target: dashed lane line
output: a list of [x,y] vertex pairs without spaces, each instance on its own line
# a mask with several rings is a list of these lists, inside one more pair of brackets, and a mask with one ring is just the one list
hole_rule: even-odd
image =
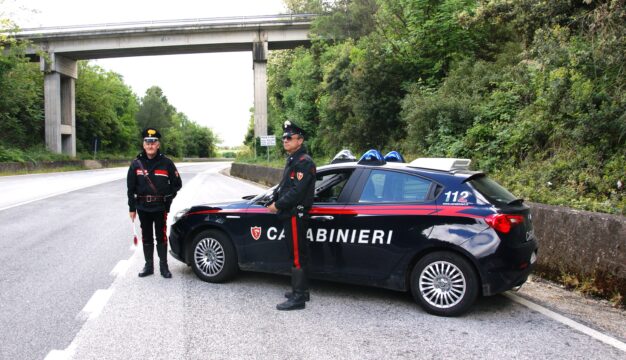
[[502,294],[506,297],[516,302],[542,314],[548,317],[572,328],[608,345],[612,346],[622,351],[626,352],[626,343],[620,341],[612,337],[595,330],[557,313],[550,310],[540,305],[536,304],[517,295],[513,294],[509,291]]
[[[85,321],[92,320],[98,317],[104,308],[113,293],[112,285],[107,290],[100,289],[95,292],[76,318]],[[43,360],[67,360],[72,359],[76,351],[76,336],[67,348],[63,350],[52,349]],[[111,271],[109,275],[116,277],[124,277],[131,263],[131,258],[136,255],[134,253],[129,260],[120,260]],[[137,249],[134,245],[131,249]]]

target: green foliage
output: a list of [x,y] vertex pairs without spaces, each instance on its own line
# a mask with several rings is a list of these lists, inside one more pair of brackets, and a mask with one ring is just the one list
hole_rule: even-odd
[[[154,127],[158,129],[162,136],[161,145],[161,151],[169,155],[179,157],[214,157],[216,153],[216,146],[219,140],[211,129],[201,126],[191,120],[183,113],[177,112],[175,107],[171,105],[162,90],[157,85],[147,89],[145,96],[141,100],[141,104],[136,115],[136,122],[140,129],[150,127]],[[140,132],[136,131],[137,144],[141,144]]]
[[34,146],[24,150],[12,147],[5,147],[0,144],[0,162],[30,162],[49,161],[68,160],[71,158],[66,155],[53,153],[45,149],[43,145]]
[[36,65],[29,63],[29,59],[23,55],[26,44],[15,39],[12,35],[18,28],[8,19],[0,18],[0,144],[12,147],[24,148],[39,142],[38,138],[43,137],[43,88],[42,77]]
[[626,89],[626,4],[620,0],[574,2],[570,1],[451,0],[439,1],[384,0],[321,1],[293,0],[293,9],[316,9],[323,14],[313,25],[313,44],[312,48],[272,53],[269,63],[269,122],[275,130],[287,118],[303,123],[312,134],[307,140],[316,156],[330,156],[340,149],[349,148],[357,154],[369,148],[401,149],[405,154],[472,158],[476,167],[489,172],[506,186],[528,200],[620,214],[626,213],[625,184]]
[[130,153],[136,148],[134,144],[137,137],[138,129],[134,119],[135,114],[138,108],[138,101],[129,86],[124,83],[120,75],[110,71],[106,71],[97,66],[81,61],[78,65],[79,74],[76,83],[76,114],[77,152],[93,152],[95,138],[98,138],[98,151],[114,153]]

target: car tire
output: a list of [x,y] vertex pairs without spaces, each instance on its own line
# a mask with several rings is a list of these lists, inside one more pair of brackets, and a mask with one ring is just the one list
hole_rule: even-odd
[[206,230],[199,233],[194,237],[190,251],[191,266],[195,274],[202,280],[208,282],[217,283],[226,281],[232,278],[236,273],[238,269],[237,258],[235,250],[230,239],[224,233],[214,230]]
[[411,291],[414,298],[428,313],[440,316],[458,316],[467,311],[475,301],[479,293],[478,278],[472,265],[464,258],[456,253],[448,252],[433,252],[425,256],[418,261],[412,271],[410,279]]

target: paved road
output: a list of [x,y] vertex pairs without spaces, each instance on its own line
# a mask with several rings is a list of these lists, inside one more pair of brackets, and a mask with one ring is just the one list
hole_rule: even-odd
[[[243,358],[276,359],[299,358],[329,359],[420,358],[506,358],[625,359],[626,353],[502,296],[481,299],[470,313],[460,318],[442,318],[429,315],[414,304],[409,295],[390,291],[314,281],[312,297],[305,311],[281,312],[274,310],[288,284],[288,278],[264,274],[244,273],[228,284],[210,284],[199,281],[188,267],[170,258],[174,278],[167,280],[157,275],[140,280],[136,275],[143,265],[141,251],[129,250],[132,239],[125,200],[125,171],[120,177],[88,187],[0,211],[0,224],[3,230],[0,275],[0,359],[210,359]],[[193,203],[228,200],[260,191],[260,187],[218,174],[226,163],[211,163],[180,167],[184,187],[174,203],[172,213]],[[84,173],[68,173],[67,184]],[[24,176],[19,181],[25,184],[31,178]],[[6,191],[0,181],[0,194]]]

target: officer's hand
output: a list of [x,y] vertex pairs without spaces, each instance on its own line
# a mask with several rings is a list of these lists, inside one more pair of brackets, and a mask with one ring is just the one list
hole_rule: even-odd
[[272,203],[268,206],[266,207],[268,208],[270,212],[275,213],[279,210],[276,207],[274,202]]
[[132,221],[134,221],[136,217],[136,212],[129,212],[129,215]]

